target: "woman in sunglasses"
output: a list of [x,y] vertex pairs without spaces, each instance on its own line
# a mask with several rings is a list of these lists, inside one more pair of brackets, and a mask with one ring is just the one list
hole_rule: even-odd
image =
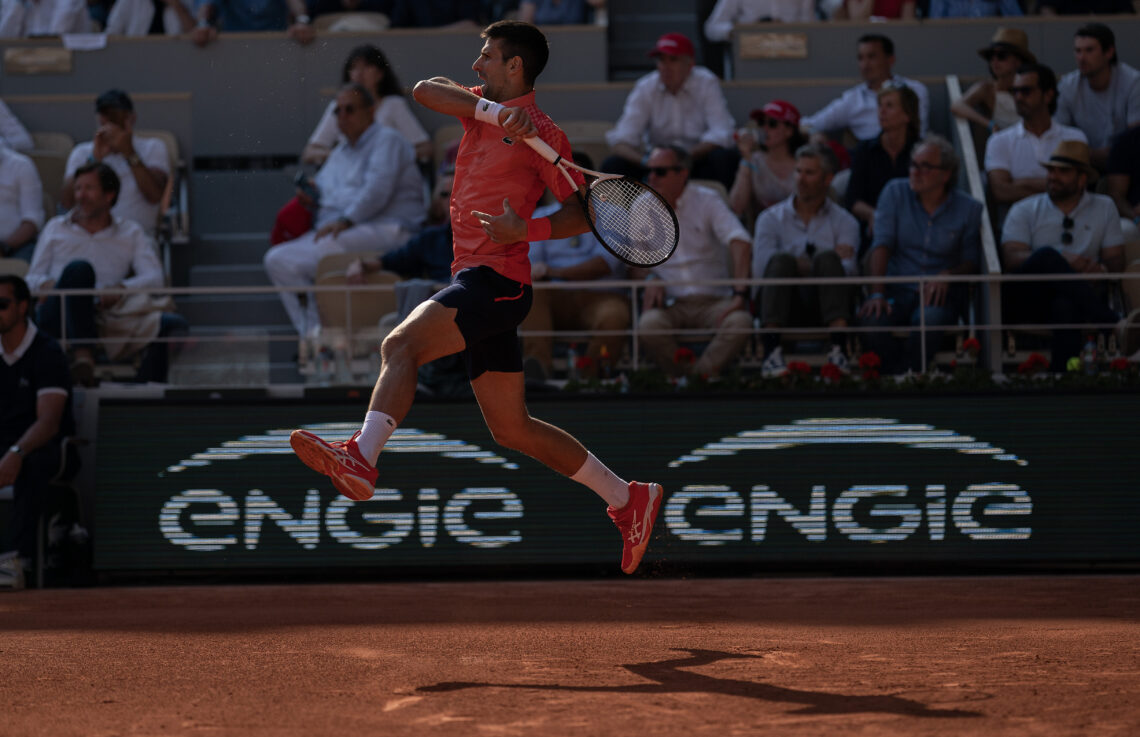
[[1027,33],[1019,29],[999,28],[989,45],[979,50],[979,55],[988,62],[991,79],[983,79],[972,85],[962,97],[951,104],[951,111],[956,116],[970,121],[992,132],[1017,124],[1019,118],[1011,91],[1011,87],[1018,68],[1025,64],[1036,64],[1036,58],[1028,49]]
[[763,142],[758,141],[751,131],[742,131],[735,136],[741,159],[729,196],[731,209],[750,227],[760,211],[787,198],[794,191],[795,151],[808,141],[799,129],[800,113],[796,107],[784,100],[775,100],[752,112],[750,116],[760,124],[763,134]]

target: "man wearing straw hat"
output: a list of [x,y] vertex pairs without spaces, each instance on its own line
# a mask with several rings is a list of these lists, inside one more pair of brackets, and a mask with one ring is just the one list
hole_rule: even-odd
[[[1002,231],[1002,252],[1005,272],[1017,274],[1056,274],[1121,272],[1123,265],[1123,238],[1115,205],[1111,197],[1087,192],[1088,184],[1096,178],[1088,145],[1077,141],[1065,141],[1058,145],[1048,160],[1041,162],[1047,171],[1047,192],[1026,198],[1011,207]],[[1115,323],[1119,317],[1106,304],[1100,282],[1058,281],[1054,282],[1013,282],[1005,284],[1003,300],[1007,323],[1092,324]],[[1056,372],[1064,371],[1068,360],[1081,352],[1082,330],[1069,328],[1053,331],[1051,369]]]

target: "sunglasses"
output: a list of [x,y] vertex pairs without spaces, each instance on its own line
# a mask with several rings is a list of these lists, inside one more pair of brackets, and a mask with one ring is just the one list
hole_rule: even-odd
[[768,128],[774,129],[779,127],[783,125],[783,121],[780,121],[773,118],[766,118],[765,122],[765,126]]
[[1067,246],[1073,244],[1074,238],[1073,233],[1071,232],[1075,224],[1074,220],[1070,217],[1065,217],[1062,222],[1063,232],[1061,236],[1061,244]]
[[999,61],[1005,61],[1010,58],[1011,54],[1009,51],[1003,50],[994,50],[990,55],[990,59],[995,59]]
[[13,299],[5,297],[0,297],[0,311],[6,310],[14,303]]
[[334,114],[339,116],[340,114],[350,115],[354,114],[359,108],[357,106],[349,104],[350,105],[338,106],[334,107]]
[[925,173],[937,170],[944,170],[947,168],[941,165],[935,165],[925,162],[916,162],[912,161],[909,165],[910,168]]
[[655,176],[662,177],[672,172],[677,172],[682,171],[684,167],[676,165],[672,166],[662,167],[649,167],[648,171]]
[[1014,96],[1023,95],[1028,95],[1034,92],[1037,88],[1033,86],[1016,86],[1010,88],[1010,94]]

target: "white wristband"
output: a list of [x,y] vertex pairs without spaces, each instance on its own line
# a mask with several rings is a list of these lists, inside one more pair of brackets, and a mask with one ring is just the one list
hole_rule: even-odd
[[504,106],[496,102],[484,99],[481,99],[476,102],[474,119],[484,122],[499,126],[499,115]]

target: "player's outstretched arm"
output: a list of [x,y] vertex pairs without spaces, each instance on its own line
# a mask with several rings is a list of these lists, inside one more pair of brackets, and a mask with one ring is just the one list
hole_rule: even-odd
[[506,107],[477,95],[452,80],[440,76],[417,82],[413,90],[413,97],[418,102],[431,110],[455,117],[467,117],[493,123],[502,127],[506,135],[514,137],[528,137],[536,135],[537,131],[525,109],[520,107]]

